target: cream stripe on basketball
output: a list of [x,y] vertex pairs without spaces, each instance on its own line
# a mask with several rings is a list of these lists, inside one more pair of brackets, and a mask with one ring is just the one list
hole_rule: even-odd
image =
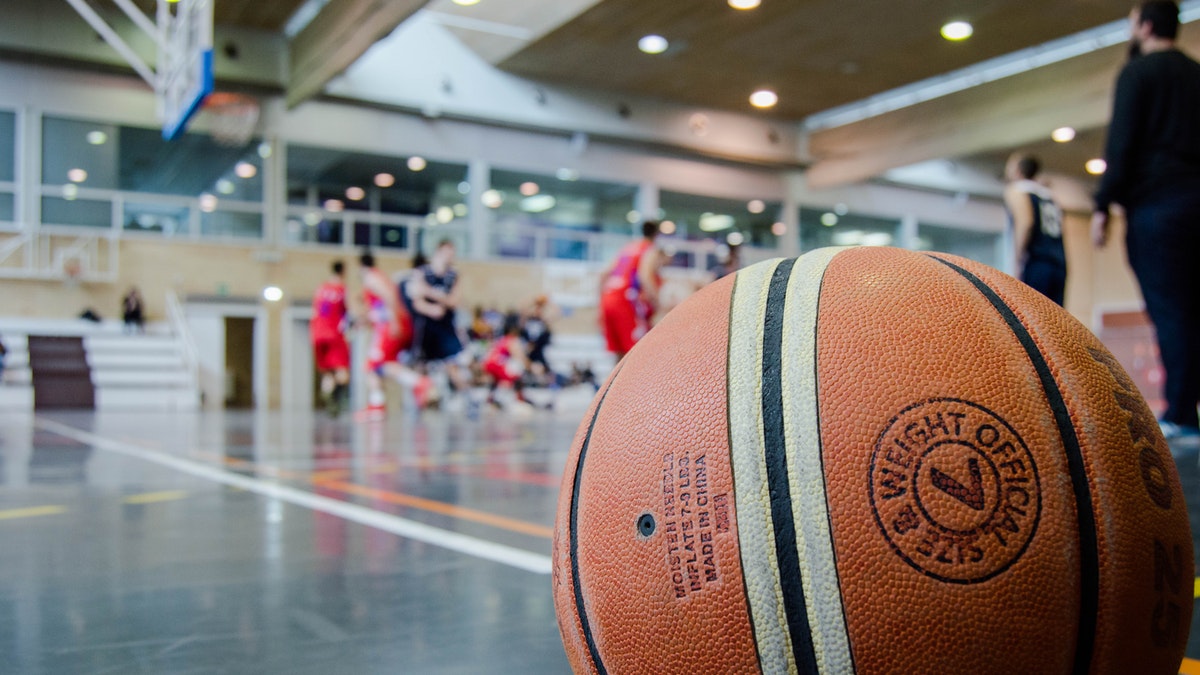
[[[787,469],[805,609],[818,671],[823,674],[852,673],[854,668],[848,641],[830,532],[821,460],[815,374],[817,305],[821,278],[828,263],[841,249],[826,249],[807,254],[798,260],[788,280],[783,323],[781,376]],[[729,416],[739,541],[746,588],[763,673],[798,673],[789,629],[778,565],[766,462],[762,391],[764,323],[770,281],[780,261],[773,261],[741,270],[737,278],[731,311],[729,365]]]
[[782,587],[778,576],[767,474],[762,448],[764,444],[762,414],[761,374],[764,313],[771,276],[780,261],[771,261],[744,269],[737,274],[731,308],[728,371],[728,408],[731,450],[735,489],[735,511],[745,586],[763,673],[797,673],[783,603]]
[[829,521],[822,461],[816,375],[816,339],[818,302],[822,277],[831,259],[843,249],[821,249],[800,257],[789,279],[783,337],[782,382],[789,477],[807,613],[818,666],[822,674],[854,672],[847,633]]

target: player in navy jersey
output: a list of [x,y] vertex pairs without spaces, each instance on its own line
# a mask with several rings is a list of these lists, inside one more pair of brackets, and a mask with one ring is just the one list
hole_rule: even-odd
[[1019,153],[1011,156],[1006,167],[1007,186],[1005,192],[1005,202],[1012,230],[1019,279],[1061,306],[1064,302],[1067,272],[1066,259],[1062,233],[1062,211],[1055,203],[1047,186],[1035,180],[1040,170],[1040,163],[1035,157]]
[[[408,293],[415,311],[416,324],[414,349],[420,360],[430,364],[443,364],[453,387],[458,393],[467,396],[470,385],[464,360],[470,356],[464,351],[456,323],[456,312],[461,300],[461,289],[458,282],[458,273],[453,267],[456,251],[454,243],[447,238],[439,242],[427,265],[420,268],[409,280]],[[479,404],[468,397],[467,402],[470,410],[477,408]]]

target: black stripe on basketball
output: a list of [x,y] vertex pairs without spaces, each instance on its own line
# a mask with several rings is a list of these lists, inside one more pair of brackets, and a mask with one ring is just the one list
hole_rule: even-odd
[[1079,622],[1073,673],[1083,675],[1089,672],[1094,646],[1099,597],[1099,552],[1092,498],[1081,448],[1062,394],[1044,357],[1033,338],[1015,313],[994,290],[970,272],[946,260],[929,256],[960,274],[979,290],[1004,319],[1027,353],[1038,375],[1062,438],[1075,495],[1080,547],[1080,576],[1081,580]]
[[782,366],[782,345],[787,284],[796,259],[787,259],[775,268],[769,287],[764,322],[762,373],[762,414],[765,446],[764,450],[770,498],[776,557],[781,583],[785,612],[795,660],[800,673],[816,675],[818,671],[807,613],[798,554],[788,473],[781,376]]
[[590,441],[599,413],[604,401],[612,387],[620,368],[619,363],[604,393],[597,404],[581,447],[574,475],[570,511],[570,554],[573,588],[577,613],[590,655],[598,673],[602,675],[607,675],[607,671],[600,657],[592,632],[585,608],[578,564],[578,501],[584,464]]

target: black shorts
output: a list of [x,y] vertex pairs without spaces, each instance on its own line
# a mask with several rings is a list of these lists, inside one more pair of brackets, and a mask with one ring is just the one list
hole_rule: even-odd
[[420,347],[419,359],[430,361],[440,361],[457,357],[464,349],[453,322],[444,320],[431,320],[427,318],[419,321],[418,336]]

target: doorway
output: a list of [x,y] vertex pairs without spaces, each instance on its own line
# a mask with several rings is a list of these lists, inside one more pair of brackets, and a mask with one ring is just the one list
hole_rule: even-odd
[[224,320],[225,328],[225,394],[224,401],[226,409],[249,409],[255,406],[254,387],[254,333],[255,319],[251,317],[225,316]]

